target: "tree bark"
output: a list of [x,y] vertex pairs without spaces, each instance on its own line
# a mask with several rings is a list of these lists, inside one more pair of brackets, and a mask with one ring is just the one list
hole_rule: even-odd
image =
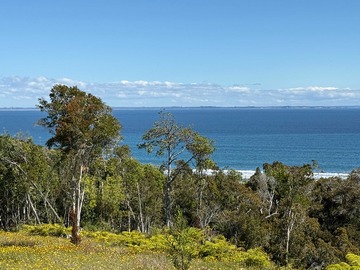
[[169,228],[171,225],[172,216],[171,213],[171,198],[170,200],[171,185],[169,181],[167,181],[166,184],[164,197],[165,209],[165,216],[166,226]]
[[80,244],[81,240],[80,233],[80,229],[81,213],[83,201],[84,197],[85,189],[86,188],[82,187],[82,182],[84,166],[80,165],[79,179],[77,179],[73,175],[73,183],[74,187],[73,196],[73,202],[72,209],[70,215],[70,220],[72,224],[72,233],[71,242],[74,244]]
[[141,232],[145,233],[145,227],[143,217],[142,206],[140,190],[139,183],[137,183],[137,189],[138,197],[139,211],[139,215],[141,228]]
[[41,224],[41,223],[36,210],[34,206],[30,197],[29,193],[26,194],[27,198],[27,199],[32,210],[35,216],[35,220],[37,224]]
[[288,215],[288,222],[286,230],[286,247],[285,256],[286,268],[288,267],[289,263],[289,253],[290,239],[291,233],[293,229],[295,222],[295,213],[290,208]]

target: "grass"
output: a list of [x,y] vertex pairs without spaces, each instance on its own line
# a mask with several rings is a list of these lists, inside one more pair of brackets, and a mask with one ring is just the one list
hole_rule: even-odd
[[[9,270],[16,269],[39,269],[43,270],[48,269],[52,270],[69,269],[75,270],[86,269],[118,269],[122,270],[141,269],[175,269],[172,264],[170,259],[165,252],[145,250],[122,246],[105,244],[88,237],[84,237],[82,243],[78,246],[72,245],[68,239],[60,237],[49,236],[29,235],[25,230],[17,233],[0,231],[0,269]],[[238,263],[210,261],[211,262],[200,259],[196,259],[191,264],[191,270],[206,270],[244,269]]]

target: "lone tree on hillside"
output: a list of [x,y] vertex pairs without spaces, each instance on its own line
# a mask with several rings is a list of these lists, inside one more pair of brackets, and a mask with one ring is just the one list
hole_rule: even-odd
[[[206,169],[206,164],[214,164],[211,162],[207,162],[215,149],[212,141],[200,135],[189,127],[183,127],[177,124],[172,114],[160,110],[160,121],[154,123],[153,127],[144,134],[142,138],[144,142],[138,145],[140,149],[146,149],[149,154],[156,150],[156,156],[165,156],[165,159],[162,164],[166,174],[166,179],[164,189],[164,205],[166,226],[170,227],[172,222],[171,203],[171,190],[173,182],[176,180],[179,172],[193,161],[195,162],[195,166],[198,170],[202,170]],[[172,170],[175,163],[180,166],[179,170],[173,171]]]
[[47,112],[47,117],[40,119],[38,123],[47,128],[53,136],[46,143],[49,148],[54,148],[61,151],[63,158],[63,164],[66,173],[61,177],[69,184],[68,194],[71,200],[70,220],[72,224],[72,243],[79,244],[80,240],[79,230],[85,190],[85,178],[90,164],[95,158],[104,154],[107,149],[111,149],[118,143],[121,138],[120,134],[121,126],[117,119],[111,113],[111,108],[103,103],[101,99],[80,90],[76,87],[70,87],[63,85],[55,85],[51,90],[48,101],[43,98],[39,99],[39,103],[38,108],[43,112]]

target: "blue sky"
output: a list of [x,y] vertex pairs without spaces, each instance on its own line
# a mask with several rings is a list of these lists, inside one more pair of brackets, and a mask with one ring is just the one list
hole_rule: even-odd
[[113,0],[95,1],[1,0],[0,5],[0,107],[33,107],[39,97],[46,97],[54,84],[61,83],[75,85],[100,97],[111,106],[278,106],[289,105],[360,105],[360,1],[352,0],[272,0],[217,0],[152,0]]

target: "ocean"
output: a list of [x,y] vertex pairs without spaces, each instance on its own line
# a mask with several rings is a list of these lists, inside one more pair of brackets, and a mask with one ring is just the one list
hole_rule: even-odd
[[[351,107],[333,108],[308,107],[268,108],[217,108],[166,108],[165,110],[173,114],[177,122],[184,126],[189,126],[204,136],[213,140],[216,148],[213,158],[221,168],[252,171],[266,163],[277,161],[290,165],[301,165],[310,163],[314,160],[318,163],[320,171],[328,173],[349,173],[354,169],[360,167],[360,108]],[[162,160],[137,148],[137,144],[141,143],[141,137],[158,119],[159,108],[132,108],[118,109],[114,108],[113,115],[118,118],[123,127],[121,133],[124,138],[122,144],[129,145],[132,151],[133,157],[144,163],[160,164]],[[35,143],[43,145],[50,136],[45,128],[34,125],[39,118],[46,116],[37,110],[14,110],[2,109],[0,113],[0,127],[1,133],[7,132],[13,135],[19,132],[32,137]]]

